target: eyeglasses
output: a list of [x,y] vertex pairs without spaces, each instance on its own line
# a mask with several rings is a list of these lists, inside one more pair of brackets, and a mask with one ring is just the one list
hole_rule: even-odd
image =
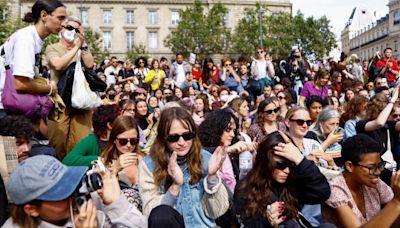
[[164,95],[172,95],[172,91],[171,93],[164,93]]
[[310,126],[314,123],[312,122],[314,121],[310,120],[294,119],[290,119],[288,120],[293,121],[297,123],[297,125],[302,126],[304,125],[305,122],[307,125],[308,126]]
[[178,142],[181,137],[186,141],[190,140],[194,138],[196,134],[193,130],[192,132],[188,132],[181,134],[182,135],[176,134],[168,135],[166,138],[167,141],[171,143]]
[[123,146],[127,145],[128,141],[130,144],[130,145],[134,145],[138,144],[139,140],[139,138],[117,138],[118,142],[121,146]]
[[393,114],[392,117],[395,118],[399,118],[400,116],[400,114]]
[[75,30],[76,33],[80,33],[79,29],[76,28],[70,25],[65,26],[66,29],[70,31]]
[[362,165],[360,164],[356,164],[354,165],[359,166],[365,168],[369,170],[369,174],[372,175],[374,175],[377,171],[378,170],[382,172],[385,168],[386,163],[385,161],[381,161],[381,163],[379,165],[371,167]]
[[275,161],[276,165],[276,167],[275,168],[283,171],[284,170],[287,168],[289,168],[289,169],[294,167],[294,164],[290,162],[282,161]]
[[139,61],[139,65],[140,64],[144,63],[143,64],[145,63],[143,61]]
[[263,111],[263,113],[272,114],[274,112],[275,113],[279,112],[280,108],[279,107],[274,109],[268,110]]
[[284,99],[286,98],[282,96],[278,96],[279,101],[280,100]]

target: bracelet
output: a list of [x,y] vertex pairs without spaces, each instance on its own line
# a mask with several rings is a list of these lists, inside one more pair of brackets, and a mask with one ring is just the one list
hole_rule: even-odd
[[49,97],[51,95],[53,91],[53,87],[51,83],[50,85],[50,91],[48,95]]

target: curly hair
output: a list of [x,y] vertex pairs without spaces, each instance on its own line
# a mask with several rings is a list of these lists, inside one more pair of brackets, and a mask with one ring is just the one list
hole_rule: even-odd
[[353,99],[350,100],[345,107],[344,112],[342,115],[341,120],[341,125],[344,126],[344,123],[349,120],[354,119],[355,119],[357,115],[358,115],[363,111],[365,110],[365,107],[368,102],[368,99],[365,97],[358,94],[356,94]]
[[[168,168],[169,158],[172,153],[168,146],[168,143],[165,138],[169,135],[170,129],[174,120],[180,121],[189,131],[196,131],[196,126],[193,119],[187,110],[179,107],[172,107],[162,111],[157,129],[158,134],[150,150],[150,156],[155,163],[155,170],[153,174],[155,185],[159,187],[163,184],[164,189],[168,189],[172,184],[173,180],[168,174]],[[202,152],[201,144],[197,133],[193,140],[192,146],[187,155],[187,164],[190,175],[190,184],[195,184],[199,182],[203,174],[203,164],[201,150]]]
[[139,61],[142,60],[144,61],[144,67],[148,67],[147,64],[147,59],[145,57],[141,56],[139,57],[135,60],[135,64],[136,68],[140,68],[140,66]]
[[376,119],[381,111],[385,108],[388,102],[388,98],[385,95],[381,94],[377,94],[371,98],[367,104],[366,110],[367,114],[367,120],[370,121]]
[[29,139],[33,137],[35,133],[32,124],[29,119],[28,120],[25,116],[17,115],[9,115],[0,119],[0,135],[5,136],[13,136],[17,138]]
[[221,143],[221,138],[223,133],[229,126],[232,118],[235,122],[236,126],[235,132],[235,136],[239,136],[238,127],[239,125],[237,117],[234,114],[230,109],[221,109],[216,111],[211,112],[206,115],[204,121],[200,125],[198,129],[199,135],[200,140],[203,147],[218,147]]
[[[240,212],[249,217],[260,216],[267,218],[267,206],[274,203],[274,199],[271,199],[270,194],[273,190],[273,184],[274,180],[272,175],[276,167],[276,163],[274,159],[273,147],[285,141],[284,140],[278,131],[270,134],[259,144],[253,166],[242,185],[237,189],[238,193],[236,195],[247,192],[246,189],[250,190],[247,194],[246,198],[247,206]],[[289,215],[294,218],[297,218],[299,205],[297,199],[295,186],[293,185],[294,179],[293,170],[291,169],[287,180],[283,185],[279,195],[277,196],[280,201],[284,201],[286,209]]]
[[107,127],[108,129],[107,123],[112,124],[117,117],[118,117],[120,113],[120,109],[118,105],[114,104],[115,105],[103,105],[94,110],[94,112],[92,118],[94,134],[98,137],[104,136],[107,132]]

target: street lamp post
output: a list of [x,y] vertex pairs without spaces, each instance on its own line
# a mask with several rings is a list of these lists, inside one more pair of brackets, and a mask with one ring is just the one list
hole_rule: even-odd
[[83,11],[82,13],[83,9],[83,0],[80,0],[80,19],[83,24]]
[[262,10],[261,0],[260,1],[260,5],[258,10],[259,16],[259,26],[260,32],[259,30],[260,34],[259,38],[260,40],[260,48],[263,48],[263,38],[262,23],[262,15],[264,12],[263,8]]

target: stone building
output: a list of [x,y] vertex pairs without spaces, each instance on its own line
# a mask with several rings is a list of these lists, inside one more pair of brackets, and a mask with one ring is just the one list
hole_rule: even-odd
[[389,0],[388,6],[390,11],[385,16],[378,18],[368,9],[362,7],[358,7],[354,9],[347,23],[345,28],[341,33],[342,50],[346,53],[351,54],[355,54],[362,59],[368,59],[373,57],[378,50],[382,54],[386,47],[391,47],[393,50],[393,58],[398,59],[400,54],[399,45],[400,37],[399,39],[400,31],[400,0]]
[[[145,45],[150,56],[166,56],[170,57],[174,54],[164,46],[163,41],[167,35],[176,28],[180,20],[179,11],[189,5],[193,5],[193,0],[90,0],[61,0],[66,5],[68,14],[81,17],[85,27],[90,27],[101,34],[103,39],[103,47],[109,50],[110,54],[124,58],[128,49],[135,45]],[[213,4],[217,2],[221,2],[228,8],[229,12],[226,16],[226,23],[229,28],[233,29],[243,13],[245,8],[254,7],[258,0],[221,0],[217,1],[209,0],[202,0],[205,10],[212,8]],[[267,14],[277,14],[281,12],[286,12],[291,13],[292,9],[292,3],[288,0],[260,0],[262,4],[266,4],[268,7]],[[21,17],[27,12],[29,12],[34,1],[30,0],[11,0],[13,15],[17,15]]]

